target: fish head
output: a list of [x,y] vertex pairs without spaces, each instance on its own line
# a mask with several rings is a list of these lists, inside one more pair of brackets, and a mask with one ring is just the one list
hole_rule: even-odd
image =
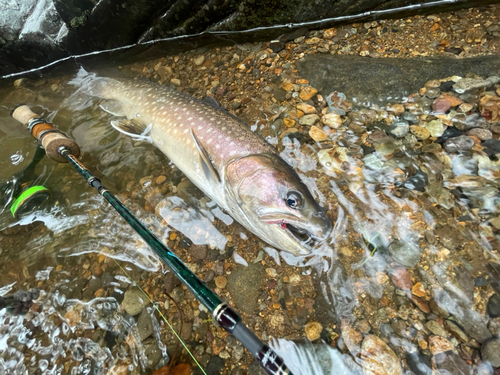
[[248,223],[249,229],[270,244],[275,247],[298,256],[310,254],[315,247],[329,236],[332,226],[331,222],[323,209],[315,200],[307,187],[292,168],[277,155],[259,154],[241,158],[229,164],[226,170],[227,185],[231,190],[231,195],[236,199],[237,211],[245,218],[239,221]]

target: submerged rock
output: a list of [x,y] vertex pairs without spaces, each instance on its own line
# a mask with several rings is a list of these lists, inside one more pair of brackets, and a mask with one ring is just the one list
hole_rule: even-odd
[[500,317],[500,296],[497,294],[493,294],[490,298],[488,302],[487,309],[488,315],[493,318],[498,317]]
[[392,243],[389,247],[389,251],[396,262],[404,266],[411,268],[415,267],[419,263],[421,254],[421,250],[416,246],[410,242],[409,242],[399,240]]
[[492,76],[485,79],[466,78],[460,79],[457,83],[453,85],[453,90],[460,94],[476,89],[490,86],[496,83],[500,82],[500,77],[496,76]]
[[383,341],[378,337],[374,335],[369,335],[363,340],[361,356],[364,375],[402,375],[402,369],[398,358],[392,349]]
[[481,348],[481,352],[483,359],[484,360],[490,362],[491,365],[495,367],[500,367],[500,339],[497,338],[487,342]]
[[150,304],[149,300],[139,288],[133,287],[125,292],[124,298],[122,302],[122,306],[129,315],[134,316],[140,313],[146,306]]
[[444,149],[448,152],[452,153],[453,152],[467,151],[471,150],[474,145],[474,140],[471,138],[467,136],[463,135],[457,137],[451,138],[445,141],[443,145]]

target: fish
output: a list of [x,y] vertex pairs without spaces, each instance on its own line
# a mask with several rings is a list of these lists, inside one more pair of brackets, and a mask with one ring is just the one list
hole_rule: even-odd
[[281,158],[277,149],[253,131],[242,120],[219,107],[214,99],[200,100],[163,85],[145,81],[100,77],[93,73],[80,72],[71,83],[80,86],[80,91],[106,100],[101,107],[114,115],[126,117],[126,121],[118,120],[111,121],[112,126],[121,132],[131,136],[141,137],[151,142],[206,195],[243,226],[273,247],[300,256],[311,254],[316,247],[327,239],[332,229],[332,223],[325,211],[316,201],[295,170]]

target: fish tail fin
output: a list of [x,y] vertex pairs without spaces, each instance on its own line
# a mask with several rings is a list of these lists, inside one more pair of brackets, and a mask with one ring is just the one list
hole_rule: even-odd
[[109,78],[99,77],[96,73],[92,73],[88,72],[81,66],[76,76],[70,81],[68,83],[79,88],[76,93],[96,97],[108,99],[109,97],[106,92],[107,90],[105,89],[109,84],[113,80]]

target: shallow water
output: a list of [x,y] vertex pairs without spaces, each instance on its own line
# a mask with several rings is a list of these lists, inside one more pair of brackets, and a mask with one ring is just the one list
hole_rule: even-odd
[[[234,302],[253,331],[273,345],[296,374],[369,373],[369,365],[391,368],[390,375],[408,371],[426,375],[432,370],[493,374],[496,370],[485,358],[494,358],[484,353],[485,344],[499,339],[498,320],[486,309],[492,295],[500,293],[497,230],[491,222],[498,216],[498,163],[478,148],[461,153],[422,151],[423,147],[435,142],[388,136],[387,125],[400,119],[384,108],[349,111],[350,121],[328,134],[328,140],[318,143],[308,137],[307,126],[296,126],[292,132],[276,120],[295,112],[300,90],[306,83],[296,83],[287,99],[273,102],[279,84],[271,82],[235,113],[280,149],[282,158],[295,168],[334,221],[332,236],[311,256],[298,258],[286,253],[279,254],[218,209],[149,143],[131,140],[108,125],[114,117],[100,110],[98,100],[71,96],[75,89],[65,84],[69,76],[27,82],[7,93],[0,104],[0,180],[5,180],[29,164],[36,144],[23,128],[9,117],[10,107],[24,101],[76,140],[83,151],[80,160],[203,279],[223,297]],[[69,165],[56,164],[46,158],[36,167],[39,182],[52,191],[51,207],[24,219],[21,223],[2,213],[0,296],[39,287],[41,296],[25,315],[14,315],[5,309],[0,312],[0,374],[49,373],[87,374],[150,373],[170,362],[177,340],[150,306],[133,316],[123,307],[124,293],[131,293],[135,282],[147,291],[179,329],[181,320],[192,330],[180,335],[206,370],[219,364],[215,373],[259,373],[248,353],[214,326],[205,312],[187,291],[174,284],[153,253]],[[172,59],[159,61],[166,66],[173,63],[182,78],[197,81],[202,74],[192,62],[196,55],[190,52],[174,63]],[[430,99],[417,103],[406,102],[406,113],[430,114]],[[305,337],[313,322],[320,324],[320,339],[310,344]],[[212,51],[212,60],[221,60],[241,50]],[[141,67],[134,66],[123,69],[125,75],[142,76]],[[298,82],[297,73],[286,69],[280,78]],[[311,103],[326,111],[325,100]],[[204,91],[193,86],[191,91],[199,97]],[[193,363],[184,351],[181,362]],[[234,371],[222,372],[221,361]],[[231,107],[225,98],[221,106]],[[160,77],[147,73],[153,81]]]

